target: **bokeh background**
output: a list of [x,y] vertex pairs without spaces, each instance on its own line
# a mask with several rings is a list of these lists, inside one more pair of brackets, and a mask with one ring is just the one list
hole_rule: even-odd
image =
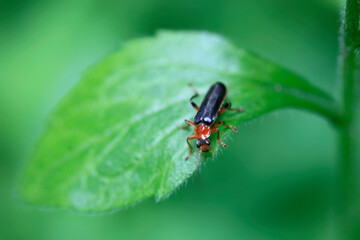
[[151,199],[109,215],[91,216],[65,211],[36,210],[18,203],[13,193],[17,175],[26,155],[41,129],[45,117],[55,104],[78,80],[86,67],[119,48],[122,42],[138,37],[152,35],[159,29],[181,29],[206,30],[227,36],[237,45],[262,55],[310,79],[312,83],[336,95],[338,90],[337,73],[338,30],[340,25],[339,15],[342,4],[340,0],[182,0],[136,0],[128,1],[94,0],[81,1],[67,0],[60,1],[46,0],[0,0],[0,239],[88,239],[315,239],[332,239],[334,225],[331,212],[331,208],[337,161],[337,134],[329,123],[318,116],[305,112],[288,109],[275,112],[240,126],[240,133],[229,142],[229,148],[214,161],[210,160],[202,169],[168,199],[157,203]]

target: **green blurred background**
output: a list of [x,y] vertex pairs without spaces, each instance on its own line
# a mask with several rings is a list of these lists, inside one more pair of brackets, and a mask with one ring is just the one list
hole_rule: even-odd
[[168,199],[157,203],[151,199],[109,215],[91,216],[65,211],[37,210],[17,203],[13,193],[17,175],[32,144],[41,130],[45,116],[62,96],[77,82],[86,67],[120,47],[122,42],[138,37],[152,35],[159,29],[182,29],[205,30],[221,34],[231,39],[236,45],[253,51],[293,70],[308,78],[316,85],[336,95],[338,86],[336,65],[337,61],[340,0],[200,0],[196,1],[152,0],[115,1],[107,0],[72,1],[10,0],[0,0],[0,223],[0,239],[237,239],[332,239],[334,226],[331,209],[337,158],[337,134],[329,123],[315,115],[294,110],[281,110],[240,126],[239,133],[229,144],[229,148],[214,161],[209,160],[205,166],[182,187]]

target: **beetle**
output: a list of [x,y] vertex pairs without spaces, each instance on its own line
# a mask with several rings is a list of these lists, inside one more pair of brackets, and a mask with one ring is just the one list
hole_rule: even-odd
[[220,144],[225,148],[228,146],[220,140],[220,133],[217,127],[223,124],[225,127],[230,128],[235,132],[238,133],[237,129],[233,126],[227,124],[223,121],[216,122],[217,117],[223,113],[228,109],[229,110],[241,112],[245,110],[244,108],[231,108],[231,102],[227,102],[224,104],[225,99],[227,94],[227,90],[224,84],[220,82],[217,82],[211,86],[206,95],[200,107],[192,100],[199,95],[197,91],[190,83],[189,85],[193,90],[195,94],[190,99],[190,103],[197,111],[197,113],[192,121],[185,119],[187,125],[179,128],[186,129],[191,125],[195,127],[193,135],[189,136],[186,140],[189,147],[190,151],[185,160],[189,159],[193,152],[193,148],[190,143],[189,140],[197,139],[197,146],[199,149],[198,160],[200,160],[200,156],[202,152],[208,152],[213,153],[210,149],[210,142],[209,138],[211,134],[217,132],[217,139]]

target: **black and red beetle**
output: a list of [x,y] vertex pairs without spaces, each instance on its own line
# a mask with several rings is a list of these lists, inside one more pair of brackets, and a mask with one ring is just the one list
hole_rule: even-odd
[[231,109],[231,103],[229,102],[224,103],[226,97],[227,91],[225,86],[222,82],[217,82],[210,88],[200,107],[197,106],[192,100],[199,95],[195,88],[191,85],[188,85],[195,91],[195,95],[190,98],[190,102],[193,107],[197,110],[197,113],[192,121],[185,119],[185,122],[188,124],[184,127],[179,128],[186,129],[191,125],[195,126],[194,135],[188,137],[187,140],[188,146],[189,144],[190,151],[185,160],[188,160],[194,150],[188,140],[197,139],[197,146],[200,150],[198,155],[198,159],[200,159],[201,152],[206,152],[210,151],[212,155],[210,148],[210,142],[209,138],[211,134],[217,132],[217,138],[219,142],[224,148],[228,147],[220,139],[220,135],[218,127],[222,124],[227,128],[231,128],[234,132],[238,133],[237,129],[234,126],[228,125],[223,121],[215,122],[218,116],[220,115],[227,109],[240,112],[244,111],[244,108]]

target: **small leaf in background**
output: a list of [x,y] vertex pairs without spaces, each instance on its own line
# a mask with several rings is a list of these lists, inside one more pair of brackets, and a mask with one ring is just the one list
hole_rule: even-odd
[[[193,93],[187,83],[191,83],[199,90],[201,97],[194,100],[200,105],[203,96],[212,84],[218,81],[224,82],[228,89],[228,97],[234,107],[246,107],[245,113],[228,112],[220,117],[229,124],[236,125],[278,108],[291,106],[309,109],[323,114],[336,122],[336,110],[331,98],[290,72],[237,48],[220,36],[202,32],[161,32],[155,37],[139,39],[125,44],[122,49],[89,68],[83,78],[61,101],[48,119],[47,123],[25,166],[20,183],[20,195],[27,201],[34,204],[64,208],[71,208],[79,211],[96,212],[108,211],[129,205],[151,196],[161,199],[169,195],[187,179],[197,169],[197,157],[195,153],[188,161],[184,161],[189,150],[185,140],[193,130],[179,130],[178,126],[184,124],[184,118],[191,119],[195,115],[195,111],[188,102]],[[215,155],[220,146],[213,135],[211,147]],[[223,140],[231,131],[220,126]]]

